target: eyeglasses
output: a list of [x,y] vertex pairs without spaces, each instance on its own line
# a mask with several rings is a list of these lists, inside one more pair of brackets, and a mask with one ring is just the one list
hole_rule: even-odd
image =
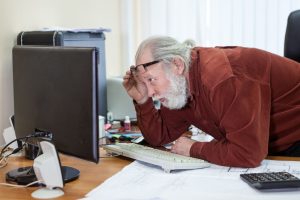
[[144,73],[146,70],[146,68],[152,65],[159,63],[161,60],[154,60],[156,61],[147,62],[149,63],[140,64],[136,66],[132,65],[131,67],[130,65],[130,71],[133,73]]

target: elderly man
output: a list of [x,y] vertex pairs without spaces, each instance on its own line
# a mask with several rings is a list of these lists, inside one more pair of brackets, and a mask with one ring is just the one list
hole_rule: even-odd
[[[214,48],[192,47],[191,41],[180,43],[170,37],[151,37],[141,43],[136,54],[136,66],[132,66],[124,77],[123,85],[134,101],[140,128],[146,141],[153,146],[163,145],[176,140],[170,151],[179,154],[200,158],[219,165],[242,167],[256,167],[268,155],[300,156],[300,63],[258,49],[238,47],[218,47]],[[192,124],[215,138],[209,142],[198,142],[182,136]],[[153,99],[159,100],[162,105],[160,109],[156,109],[153,104]]]

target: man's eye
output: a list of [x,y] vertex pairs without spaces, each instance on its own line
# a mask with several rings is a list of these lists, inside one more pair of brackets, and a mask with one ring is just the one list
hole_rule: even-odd
[[152,82],[156,80],[155,78],[148,78],[148,82]]

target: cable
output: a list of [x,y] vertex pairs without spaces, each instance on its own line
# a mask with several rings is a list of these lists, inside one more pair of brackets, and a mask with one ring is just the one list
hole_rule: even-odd
[[[99,158],[111,158],[115,157],[122,156],[122,154],[118,154],[113,152],[111,153],[106,153],[107,156],[99,156]],[[102,145],[105,146],[107,145]]]
[[[3,154],[9,146],[10,145],[14,142],[16,141],[25,139],[25,142],[23,143],[26,143],[28,139],[33,137],[38,138],[51,138],[51,140],[53,136],[51,132],[45,131],[37,131],[32,134],[24,137],[18,138],[15,139],[10,142],[3,147],[1,151],[0,156],[1,158],[3,155]],[[22,149],[23,149],[24,145],[21,147],[19,147],[14,150],[12,154],[14,154],[18,152]]]
[[25,188],[38,183],[41,183],[43,181],[36,181],[32,182],[26,185],[20,185],[14,184],[4,183],[0,183],[0,185],[12,187],[23,188]]
[[10,142],[3,147],[1,151],[0,156],[1,157],[8,147],[10,145],[14,142],[18,140],[26,139],[28,136],[20,138],[17,138],[15,139]]
[[101,156],[98,158],[111,158],[121,156],[121,154],[117,154],[113,155],[114,154],[108,154],[108,156]]
[[[8,163],[8,157],[12,155],[13,154],[17,153],[23,149],[29,138],[48,138],[52,139],[52,135],[53,136],[51,132],[45,131],[35,130],[37,131],[32,134],[24,137],[18,138],[17,138],[11,141],[2,148],[0,154],[0,168],[1,168],[5,167]],[[14,142],[20,140],[18,141],[26,139],[25,140],[23,144],[22,145],[22,146],[12,150],[13,151],[6,155],[3,154],[6,152],[7,152],[12,149],[8,146],[10,145]],[[39,148],[39,151],[37,156],[40,155],[41,151],[41,148]]]
[[7,157],[2,157],[0,161],[0,168],[2,168],[6,166],[8,162],[7,161]]
[[[26,143],[28,138],[25,138],[25,143],[21,146],[23,147],[19,147],[15,149],[10,148],[9,145],[15,141],[17,140],[12,141],[5,146],[2,150],[0,156],[1,160],[0,158],[0,168],[1,168],[5,167],[8,163],[8,157],[12,155],[13,154],[17,153],[24,148],[25,144]],[[5,155],[4,154],[9,151],[12,151],[9,154]]]

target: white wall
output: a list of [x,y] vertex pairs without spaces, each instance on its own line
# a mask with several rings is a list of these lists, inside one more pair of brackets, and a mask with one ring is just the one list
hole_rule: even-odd
[[37,30],[46,27],[86,28],[95,28],[100,27],[111,28],[112,32],[106,34],[106,54],[107,76],[115,76],[120,75],[121,71],[120,28],[120,0],[25,0],[0,0],[0,24],[1,28],[0,35],[0,145],[3,144],[2,130],[9,126],[8,117],[14,113],[13,108],[13,92],[12,69],[12,58],[11,51],[13,46],[16,42],[16,36],[21,31]]
[[135,48],[141,41],[150,36],[155,35],[166,35],[174,37],[179,41],[183,41],[189,38],[195,40],[198,46],[242,46],[260,48],[283,56],[284,40],[287,18],[291,11],[300,9],[300,0],[126,0],[127,4],[122,4],[121,7],[125,13],[122,19],[127,26],[123,26],[121,29],[128,33],[128,37],[126,41],[122,41],[123,49],[129,49],[128,53],[124,51],[124,55],[131,59],[127,61],[125,66],[131,64]]

